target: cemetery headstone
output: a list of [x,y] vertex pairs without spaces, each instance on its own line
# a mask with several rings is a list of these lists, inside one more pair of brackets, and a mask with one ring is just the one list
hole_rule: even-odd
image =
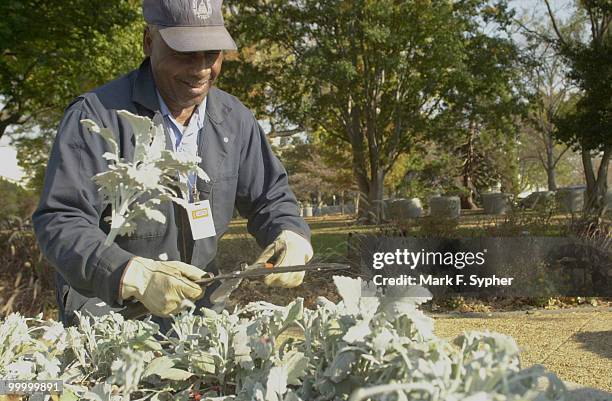
[[430,215],[434,217],[449,218],[458,218],[460,215],[461,205],[459,196],[433,196],[429,201]]

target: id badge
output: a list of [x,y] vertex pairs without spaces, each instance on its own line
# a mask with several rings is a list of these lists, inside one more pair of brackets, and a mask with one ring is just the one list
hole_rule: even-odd
[[186,208],[191,228],[193,239],[197,240],[211,237],[216,235],[212,213],[209,200],[205,200],[187,204]]

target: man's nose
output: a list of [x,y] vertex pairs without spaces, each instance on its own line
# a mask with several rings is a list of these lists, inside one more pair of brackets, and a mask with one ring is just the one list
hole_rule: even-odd
[[207,70],[211,68],[214,63],[215,59],[205,52],[195,52],[191,54],[190,63],[190,68],[194,74],[201,75],[205,75]]

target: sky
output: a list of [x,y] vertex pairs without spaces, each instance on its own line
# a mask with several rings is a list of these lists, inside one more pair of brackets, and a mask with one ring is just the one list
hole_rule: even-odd
[[[23,170],[18,167],[16,157],[16,150],[10,144],[6,134],[0,141],[0,176],[18,181],[24,178]],[[510,6],[516,9],[518,17],[527,13],[529,15],[546,15],[546,8],[543,0],[509,0]],[[570,14],[572,0],[550,0],[552,8],[561,19],[567,18]]]
[[17,153],[15,148],[9,145],[9,140],[4,136],[0,141],[0,176],[13,180],[18,181],[22,179],[23,175],[23,170],[18,167],[16,157]]
[[[511,7],[515,8],[518,12],[525,11],[529,12],[533,11],[540,15],[547,15],[547,12],[545,4],[543,0],[510,0],[509,3]],[[562,19],[567,18],[570,14],[571,7],[574,2],[573,0],[550,0],[551,7],[554,12],[555,16],[558,16]]]

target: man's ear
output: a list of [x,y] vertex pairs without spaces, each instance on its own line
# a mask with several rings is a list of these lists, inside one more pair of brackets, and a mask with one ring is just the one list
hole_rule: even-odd
[[150,57],[151,55],[152,49],[153,33],[150,28],[149,26],[146,26],[143,33],[143,49],[145,56]]

